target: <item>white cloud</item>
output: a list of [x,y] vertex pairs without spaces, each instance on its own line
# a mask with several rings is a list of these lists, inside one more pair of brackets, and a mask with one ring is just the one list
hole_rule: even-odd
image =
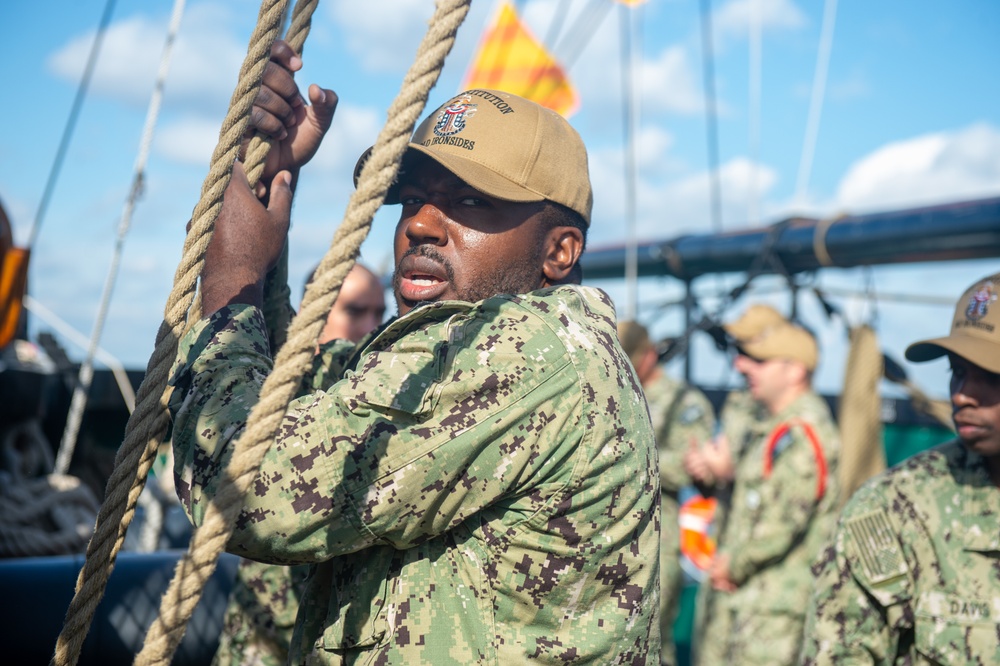
[[872,87],[863,72],[855,70],[848,74],[846,78],[830,82],[828,86],[827,95],[830,100],[837,101],[848,101],[864,97],[870,94]]
[[[756,190],[758,198],[763,198],[778,181],[778,175],[773,169],[764,165],[755,165],[746,157],[737,157],[721,165],[719,169],[719,183],[723,227],[728,229],[745,227],[749,202],[752,191]],[[686,219],[692,220],[695,227],[704,230],[710,228],[710,174],[706,171],[665,186],[665,195],[674,201],[678,210],[684,211]]]
[[193,116],[189,116],[176,121],[163,124],[157,132],[154,139],[154,146],[158,154],[177,163],[207,168],[213,151],[218,141],[221,121]]
[[982,122],[960,130],[935,133],[888,144],[860,160],[850,167],[838,187],[837,200],[839,205],[852,210],[927,203],[1000,194],[1000,129]]
[[365,3],[354,0],[334,0],[328,7],[328,13],[341,28],[349,49],[365,70],[376,72],[392,72],[407,69],[412,62],[433,11],[433,4],[423,0],[380,0],[376,3]]
[[705,107],[702,93],[702,89],[686,50],[678,45],[665,48],[655,59],[642,61],[639,66],[639,76],[640,88],[643,92],[643,101],[644,109],[689,114],[701,113]]
[[379,118],[379,114],[374,108],[352,106],[341,102],[338,106],[333,123],[320,149],[310,164],[310,169],[317,169],[325,171],[338,170],[345,170],[352,172],[357,160],[363,151],[373,144],[383,124]]
[[805,14],[790,0],[731,0],[717,9],[713,17],[713,26],[716,36],[716,45],[721,47],[732,39],[746,40],[751,24],[756,11],[763,31],[792,30],[802,27],[806,24]]
[[[233,15],[229,8],[221,5],[208,4],[192,7],[183,20],[171,61],[164,97],[175,103],[213,109],[225,104],[235,84],[246,48],[245,44],[238,43],[232,34],[219,28],[233,23]],[[135,106],[145,106],[152,92],[166,38],[168,17],[164,15],[156,18],[138,16],[130,17],[112,24],[106,32],[90,90],[92,94],[107,96]],[[49,57],[47,66],[57,77],[75,83],[80,79],[95,35],[91,32],[72,40]]]
[[[660,239],[674,236],[684,232],[705,232],[710,229],[711,221],[709,192],[710,188],[709,173],[705,171],[669,180],[669,175],[648,170],[642,166],[644,160],[653,155],[651,151],[640,157],[641,180],[637,186],[638,216],[636,234],[641,239]],[[591,160],[591,177],[595,190],[595,221],[592,238],[595,245],[610,242],[620,242],[623,234],[621,217],[625,198],[621,149],[595,151]],[[758,199],[763,200],[779,180],[775,170],[765,165],[757,165],[755,173],[753,161],[740,156],[723,164],[719,171],[724,229],[746,227],[751,192],[756,189]],[[650,146],[657,141],[657,133],[648,131],[641,138],[649,137]],[[670,162],[672,157],[661,151],[660,160]],[[677,172],[680,163],[674,161],[673,173]]]

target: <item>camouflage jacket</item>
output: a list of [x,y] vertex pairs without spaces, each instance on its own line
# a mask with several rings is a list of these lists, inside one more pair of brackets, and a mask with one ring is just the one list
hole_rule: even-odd
[[[224,615],[223,628],[211,666],[284,666],[288,663],[290,647],[301,596],[309,570],[309,564],[291,567],[266,564],[242,558]],[[342,377],[345,371],[357,361],[358,345],[346,340],[333,340],[321,346],[319,356],[310,370],[303,379],[300,395],[327,388]],[[264,311],[279,314],[277,321],[287,323],[287,319],[280,318],[282,310],[269,306],[271,299],[265,299]],[[269,336],[274,348],[276,337],[275,328],[269,326]]]
[[722,431],[727,438],[734,457],[738,457],[743,449],[750,443],[750,439],[756,435],[756,426],[758,422],[769,420],[769,416],[763,408],[757,403],[747,389],[736,389],[728,393],[720,411],[720,420]]
[[828,549],[822,562],[805,635],[803,664],[878,664],[891,665],[956,664],[1000,664],[1000,490],[991,483],[983,459],[955,440],[906,460],[863,486],[850,500],[840,517],[834,546]]
[[[839,456],[839,437],[827,404],[810,390],[777,415],[751,424],[746,445],[736,452],[735,479],[727,520],[719,540],[719,549],[730,556],[729,576],[739,587],[731,596],[730,606],[746,608],[748,612],[775,612],[804,617],[811,588],[810,565],[832,536],[839,496],[836,470]],[[776,442],[769,455],[767,442],[779,427],[797,421],[808,423],[817,437],[826,474],[802,426],[792,426]],[[824,484],[822,497],[817,498],[821,476]]]
[[711,438],[714,428],[714,412],[711,404],[701,391],[693,387],[689,387],[661,371],[660,376],[652,383],[644,388],[658,450],[661,490],[665,494],[671,495],[675,500],[681,488],[690,484],[691,480],[683,466],[683,458],[692,437],[701,444]]
[[[563,286],[520,296],[498,296],[478,303],[442,302],[419,307],[388,326],[364,351],[356,370],[325,391],[309,393],[291,404],[244,507],[228,548],[238,554],[273,563],[315,563],[300,609],[291,651],[293,664],[507,664],[533,659],[541,663],[658,663],[658,546],[659,492],[652,432],[638,380],[618,344],[610,299],[595,289]],[[233,305],[198,323],[182,340],[171,401],[178,495],[195,524],[216,492],[228,458],[271,365],[263,319],[255,308]]]

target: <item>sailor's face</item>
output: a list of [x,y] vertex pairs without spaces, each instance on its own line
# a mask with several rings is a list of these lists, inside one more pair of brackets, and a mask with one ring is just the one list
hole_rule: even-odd
[[959,439],[970,449],[986,457],[994,458],[1000,456],[1000,374],[988,371],[957,355],[949,354],[952,372],[950,391],[953,410],[953,418]]
[[747,383],[747,387],[754,400],[764,405],[769,405],[777,401],[785,391],[790,382],[789,375],[789,361],[782,359],[772,359],[766,360],[758,359],[739,352],[734,361],[734,368],[743,375]]
[[349,272],[342,285],[338,297],[330,311],[324,328],[319,337],[320,344],[335,339],[346,339],[356,343],[382,323],[386,308],[383,289],[377,278],[357,266]]
[[394,242],[396,268],[392,284],[401,316],[421,302],[448,300],[478,301],[502,293],[526,293],[542,286],[545,228],[543,218],[544,202],[522,203],[504,201],[486,195],[474,189],[433,160],[420,155],[409,164],[400,185],[399,196],[402,207]]

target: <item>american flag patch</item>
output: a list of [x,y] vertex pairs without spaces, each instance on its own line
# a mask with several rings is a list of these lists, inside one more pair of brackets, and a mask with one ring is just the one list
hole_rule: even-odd
[[907,574],[908,568],[900,546],[884,511],[876,511],[846,521],[845,526],[854,542],[856,553],[866,576],[872,584],[882,583]]

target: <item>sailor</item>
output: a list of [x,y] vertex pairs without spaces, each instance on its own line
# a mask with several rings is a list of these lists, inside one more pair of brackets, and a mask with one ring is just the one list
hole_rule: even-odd
[[727,518],[718,537],[718,549],[708,570],[708,582],[713,591],[705,600],[704,620],[696,653],[699,664],[781,665],[794,663],[801,647],[801,635],[812,579],[809,566],[831,535],[838,498],[836,471],[840,440],[827,404],[811,389],[811,378],[819,356],[813,335],[798,325],[784,322],[765,328],[756,337],[740,342],[734,367],[746,378],[750,395],[766,417],[749,424],[744,444],[733,453],[733,485]]
[[[742,449],[754,424],[767,418],[766,412],[746,388],[729,391],[720,411],[721,432],[713,440],[710,446],[691,446],[684,459],[684,467],[703,494],[716,496],[720,501],[717,505],[716,522],[721,524],[724,518],[721,514],[728,502],[728,494],[731,489],[733,469],[733,455]],[[751,304],[739,318],[722,326],[729,341],[737,348],[741,343],[754,339],[770,327],[787,322],[784,316],[767,304]]]
[[802,660],[803,664],[1000,664],[1000,394],[1000,303],[996,303],[996,288],[1000,283],[1000,272],[973,283],[957,301],[949,336],[916,342],[905,351],[908,361],[923,362],[947,356],[951,367],[950,393],[957,438],[912,457],[872,480],[855,493],[841,513],[834,544],[826,550],[818,568],[818,584],[810,608]]
[[[709,531],[714,537],[724,531],[731,499],[734,470],[734,455],[738,455],[752,438],[757,425],[768,418],[766,411],[744,387],[729,391],[720,411],[719,432],[705,445],[688,447],[683,460],[684,469],[703,496],[715,499]],[[723,325],[722,329],[730,349],[735,349],[742,343],[752,340],[773,326],[786,323],[785,317],[772,307],[761,302],[750,305],[738,318]],[[715,593],[707,576],[703,581],[698,592],[692,642],[692,654],[696,656],[700,646],[712,639],[704,634],[707,614],[712,610]],[[727,636],[729,631],[724,625],[727,617],[715,616],[713,623],[713,630]]]
[[[224,627],[212,666],[283,666],[287,664],[293,628],[309,567],[305,565],[288,567],[241,559],[237,571],[237,576],[224,616]],[[328,356],[322,362],[326,368],[336,364],[329,357],[346,348],[351,350],[382,323],[385,310],[384,291],[378,278],[371,270],[361,264],[356,264],[347,275],[318,340],[317,354]]]
[[676,618],[683,581],[680,559],[679,496],[681,489],[691,484],[691,479],[684,470],[682,459],[691,444],[699,445],[709,440],[715,428],[713,407],[701,391],[669,376],[660,364],[656,345],[651,341],[646,328],[634,321],[623,321],[618,323],[618,334],[623,348],[634,366],[647,400],[658,451],[661,495],[661,534],[660,561],[661,599],[660,610],[661,664],[677,664],[673,639],[673,624]]
[[[585,147],[564,118],[520,97],[499,91],[469,90],[447,99],[415,131],[387,203],[402,205],[395,235],[394,293],[400,315],[363,349],[355,370],[323,390],[309,390],[289,406],[227,546],[234,553],[267,562],[312,564],[290,651],[291,664],[647,663],[659,661],[659,483],[653,434],[640,384],[618,343],[612,301],[598,289],[563,284],[582,252],[593,206]],[[261,308],[263,280],[285,243],[292,197],[288,171],[273,176],[265,206],[251,191],[237,163],[207,254],[202,278],[204,318],[181,340],[171,404],[178,495],[193,521],[200,524],[272,364]],[[310,89],[314,107],[333,94]],[[295,140],[295,123],[277,141]]]

